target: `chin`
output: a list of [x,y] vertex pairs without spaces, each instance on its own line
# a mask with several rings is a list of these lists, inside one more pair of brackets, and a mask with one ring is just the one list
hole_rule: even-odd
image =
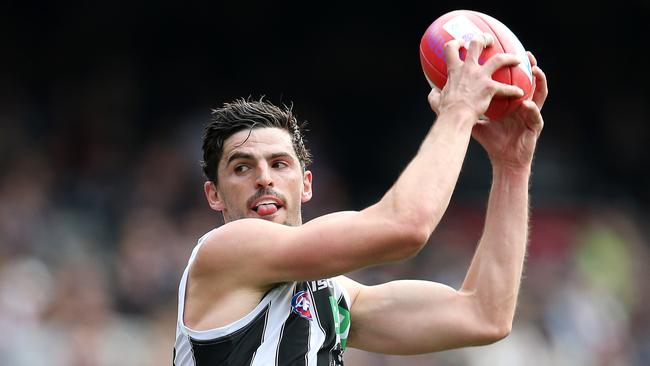
[[268,221],[280,224],[287,226],[298,226],[301,224],[299,223],[296,224],[296,220],[293,220],[289,218],[285,217],[281,215],[268,215],[270,216],[261,217],[257,217],[259,218]]
[[264,220],[280,224],[287,226],[291,226],[293,227],[302,225],[302,220],[298,219],[293,219],[279,213],[276,213],[272,215],[261,216],[254,212],[254,211],[246,215],[242,215],[241,217],[234,218],[234,220],[227,220],[230,221],[234,221],[240,219],[247,218],[251,218]]

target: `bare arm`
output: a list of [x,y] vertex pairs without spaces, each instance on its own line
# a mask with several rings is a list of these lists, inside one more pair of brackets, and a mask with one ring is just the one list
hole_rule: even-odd
[[[348,342],[350,346],[378,352],[401,354],[425,353],[450,348],[491,343],[506,336],[510,331],[515,310],[527,243],[528,221],[528,187],[533,153],[543,122],[539,111],[547,95],[546,79],[542,71],[535,65],[534,70],[538,85],[532,101],[527,102],[512,116],[502,121],[489,122],[475,127],[474,135],[489,153],[493,168],[493,182],[490,194],[484,231],[461,289],[456,290],[444,285],[423,281],[398,281],[371,287],[363,286],[348,279],[343,279],[353,298],[351,315],[352,325]],[[536,64],[531,54],[531,63]]]
[[425,243],[446,209],[458,177],[470,138],[474,120],[472,115],[459,111],[440,118],[428,133],[416,155],[393,186],[379,202],[359,212],[341,212],[319,217],[299,227],[291,227],[254,219],[245,219],[234,221],[214,231],[199,253],[195,267],[238,273],[233,278],[249,283],[260,281],[259,285],[287,281],[331,277],[374,264],[407,258],[417,253]]
[[509,169],[495,167],[493,172],[494,176],[488,207],[484,231],[461,290],[476,297],[484,323],[492,325],[501,337],[509,333],[515,309],[526,250],[528,227],[528,194],[529,170],[513,171]]
[[[228,224],[212,233],[198,255],[194,267],[194,274],[228,271],[230,280],[261,286],[283,281],[320,278],[338,275],[370,265],[407,258],[417,253],[426,242],[447,207],[459,174],[473,128],[479,115],[485,110],[493,94],[516,96],[523,94],[518,88],[497,83],[489,77],[497,68],[518,62],[516,58],[507,56],[495,57],[482,66],[478,66],[478,56],[484,44],[475,41],[467,57],[474,62],[462,62],[458,57],[458,42],[447,45],[446,50],[450,65],[450,81],[442,94],[432,92],[429,101],[440,116],[423,141],[418,152],[391,188],[378,203],[360,212],[347,212],[323,216],[299,227],[289,227],[252,219],[239,220]],[[322,256],[330,256],[325,261]]]
[[353,295],[351,333],[348,341],[350,346],[377,352],[399,354],[418,354],[465,346],[487,344],[504,337],[509,333],[517,297],[523,264],[527,239],[528,201],[527,197],[528,173],[496,172],[489,202],[485,229],[461,289],[457,291],[445,285],[426,281],[397,281],[370,287],[346,283]]

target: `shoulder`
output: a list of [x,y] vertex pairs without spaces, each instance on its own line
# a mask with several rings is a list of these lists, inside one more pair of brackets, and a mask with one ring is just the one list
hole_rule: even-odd
[[231,270],[244,259],[256,255],[260,255],[259,251],[267,247],[264,242],[273,240],[271,238],[287,230],[286,226],[258,219],[246,218],[227,223],[204,234],[199,240],[198,244],[193,253],[193,270],[194,274],[219,272],[223,270]]
[[243,241],[258,234],[259,232],[272,230],[277,224],[263,220],[247,218],[248,219],[241,219],[227,223],[208,232],[199,239],[199,244],[201,244],[199,251],[203,252],[215,250],[219,250],[229,244]]
[[212,243],[231,240],[240,237],[248,233],[253,233],[260,230],[268,230],[271,228],[282,225],[264,220],[252,218],[244,218],[226,223],[206,233],[200,240],[204,240],[209,245],[213,245]]

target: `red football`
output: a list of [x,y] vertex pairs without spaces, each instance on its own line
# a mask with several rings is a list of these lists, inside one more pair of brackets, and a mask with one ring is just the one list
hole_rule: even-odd
[[[444,59],[443,45],[452,39],[464,40],[466,46],[476,34],[487,33],[491,34],[494,40],[493,44],[484,50],[479,59],[480,65],[497,53],[509,53],[517,55],[521,61],[517,66],[503,67],[496,71],[491,77],[495,80],[507,84],[516,85],[524,91],[524,96],[520,98],[504,97],[494,97],[485,114],[489,119],[497,119],[511,112],[522,100],[530,98],[534,89],[534,79],[528,57],[522,44],[511,30],[495,18],[479,12],[467,10],[455,10],[441,16],[430,25],[422,37],[420,44],[420,60],[425,76],[431,87],[443,88],[447,80],[447,69]],[[464,60],[466,52],[466,48],[461,48],[460,57]]]

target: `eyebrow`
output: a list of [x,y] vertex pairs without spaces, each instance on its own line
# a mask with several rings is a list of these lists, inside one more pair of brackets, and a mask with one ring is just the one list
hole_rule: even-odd
[[279,158],[289,158],[293,160],[293,157],[288,153],[284,152],[280,152],[278,153],[274,153],[270,155],[270,160],[276,159]]
[[[226,165],[228,165],[233,161],[238,159],[247,160],[254,160],[254,156],[252,154],[241,152],[236,152],[229,156]],[[277,152],[272,154],[267,158],[271,160],[279,158],[289,158],[293,160],[293,158],[289,153],[283,152]]]
[[227,164],[228,165],[233,161],[238,159],[249,160],[253,160],[253,155],[251,154],[240,152],[236,152],[231,155],[230,155],[228,159]]

